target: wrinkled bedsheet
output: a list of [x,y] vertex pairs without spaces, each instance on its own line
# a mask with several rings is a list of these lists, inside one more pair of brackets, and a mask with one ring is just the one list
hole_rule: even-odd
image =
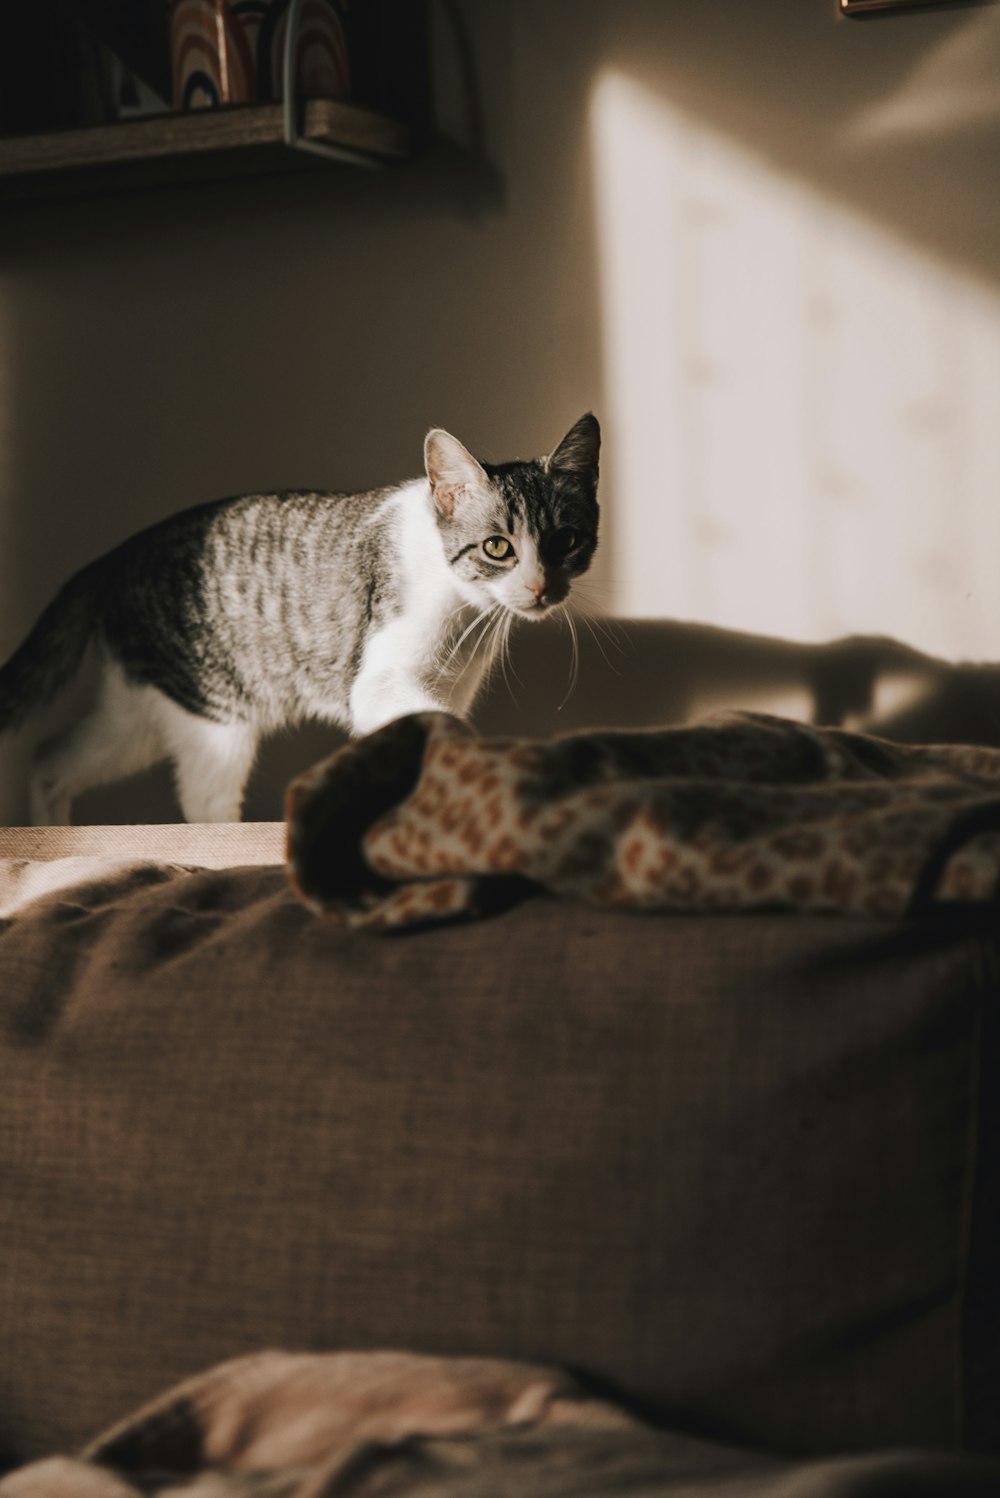
[[318,1354],[267,1352],[220,1365],[172,1390],[94,1442],[79,1457],[57,1457],[33,1463],[0,1480],[0,1498],[614,1498],[873,1498],[993,1498],[1000,1489],[1000,1463],[953,1454],[887,1453],[794,1463],[653,1429],[610,1401],[593,1396],[567,1375],[540,1367],[494,1360],[433,1358],[394,1352]]
[[488,913],[541,890],[596,903],[645,909],[788,909],[897,917],[930,900],[992,901],[1000,876],[1000,750],[976,746],[903,746],[865,735],[757,714],[727,714],[692,727],[582,733],[545,741],[477,738],[467,726],[446,714],[421,714],[401,719],[341,750],[293,782],[287,800],[289,867],[294,889],[313,910],[341,923],[386,929]]

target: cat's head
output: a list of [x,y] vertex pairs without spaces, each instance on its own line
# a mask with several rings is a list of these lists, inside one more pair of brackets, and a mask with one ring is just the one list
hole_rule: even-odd
[[425,465],[444,551],[463,595],[480,608],[499,603],[517,615],[536,620],[567,599],[573,580],[588,569],[597,544],[600,426],[590,413],[580,418],[548,457],[494,465],[477,461],[458,440],[442,429],[430,430],[425,441]]

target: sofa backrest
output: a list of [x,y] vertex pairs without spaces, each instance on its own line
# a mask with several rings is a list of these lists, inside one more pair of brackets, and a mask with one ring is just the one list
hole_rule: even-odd
[[987,931],[958,912],[919,924],[780,916],[641,916],[537,899],[489,921],[386,939],[327,927],[288,894],[280,869],[185,874],[147,869],[34,901],[0,931],[0,1443],[18,1460],[75,1446],[172,1382],[221,1359],[256,1349],[400,1349],[519,1357],[570,1366],[661,1420],[787,1452],[994,1442],[998,1325],[990,1265],[996,1262],[997,1120],[981,1071],[995,1088],[997,972]]

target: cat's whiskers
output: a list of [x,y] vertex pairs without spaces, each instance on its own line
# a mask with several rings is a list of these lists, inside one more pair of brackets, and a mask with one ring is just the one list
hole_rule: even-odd
[[610,658],[604,648],[601,638],[602,634],[605,642],[623,657],[628,653],[629,641],[627,631],[623,626],[603,615],[596,614],[587,607],[585,600],[576,596],[582,591],[578,583],[574,591],[575,612],[581,623],[585,625],[606,665],[618,674],[619,668]]
[[484,647],[483,664],[483,675],[487,678],[492,671],[496,655],[498,634],[507,611],[502,604],[498,604],[489,610],[486,619],[486,624],[477,639],[474,648],[467,664],[471,664],[480,647]]
[[624,634],[621,622],[605,613],[602,606],[594,601],[606,598],[606,588],[604,584],[595,579],[583,576],[574,581],[571,606],[608,627],[611,634],[616,630]]
[[[601,622],[596,622],[582,612],[580,616],[581,621],[586,627],[602,658],[609,669],[616,673],[620,673],[620,667],[613,662],[604,647],[599,631]],[[608,633],[605,637],[620,653],[624,654],[623,648],[612,634]]]
[[486,661],[486,671],[492,672],[500,650],[500,641],[504,618],[506,611],[500,604],[491,619],[490,627],[487,632]]
[[509,626],[510,614],[506,607],[499,603],[491,614],[490,623],[484,634],[486,641],[484,675],[487,678],[493,674],[498,658],[502,661],[504,646],[503,640],[505,624]]
[[503,644],[504,658],[509,661],[511,670],[515,680],[520,685],[524,685],[517,673],[513,654],[510,648],[510,635],[515,623],[515,617],[512,613],[506,616]]
[[[489,632],[489,625],[503,605],[495,604],[482,610],[473,618],[450,648],[442,664],[442,669],[448,669],[457,656],[462,646],[475,629],[480,625],[484,626],[470,651],[466,660],[461,663],[456,673],[459,677],[469,666],[474,658],[484,638]],[[460,608],[456,613],[462,613]]]
[[[499,656],[503,678],[512,699],[516,699],[516,695],[512,686],[510,673],[513,673],[514,680],[521,684],[514,665],[510,649],[510,634],[516,615],[506,610],[496,634],[497,653]],[[511,669],[508,673],[508,664]]]
[[572,648],[571,664],[569,681],[565,695],[557,707],[557,711],[561,711],[574,691],[579,676],[579,647],[578,634],[572,613],[568,609],[559,611],[569,631]]

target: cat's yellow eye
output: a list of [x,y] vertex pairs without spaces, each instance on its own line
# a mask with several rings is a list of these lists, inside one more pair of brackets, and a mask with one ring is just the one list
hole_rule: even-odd
[[483,543],[483,550],[493,560],[502,561],[511,559],[514,555],[514,549],[512,543],[505,537],[497,535],[487,538]]

